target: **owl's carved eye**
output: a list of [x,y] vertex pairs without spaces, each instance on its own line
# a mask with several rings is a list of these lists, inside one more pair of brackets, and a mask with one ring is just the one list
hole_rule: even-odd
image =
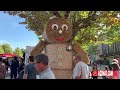
[[58,29],[58,25],[57,24],[53,24],[52,27],[53,30],[57,30]]
[[65,24],[62,25],[62,30],[68,30],[68,26]]

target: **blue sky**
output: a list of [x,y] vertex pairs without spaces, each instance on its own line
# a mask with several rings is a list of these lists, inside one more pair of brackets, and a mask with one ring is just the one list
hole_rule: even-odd
[[0,44],[7,43],[9,43],[11,46],[13,50],[18,47],[20,48],[24,48],[25,50],[26,46],[35,46],[38,42],[39,41],[37,35],[32,31],[28,31],[25,27],[25,25],[22,25],[18,23],[23,21],[25,20],[17,16],[12,16],[2,12],[1,10],[0,12]]

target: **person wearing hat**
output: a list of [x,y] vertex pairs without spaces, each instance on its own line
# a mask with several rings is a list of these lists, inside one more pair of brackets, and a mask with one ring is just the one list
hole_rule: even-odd
[[116,62],[118,64],[119,63],[117,59],[113,59],[112,62]]
[[111,67],[113,71],[113,76],[110,77],[110,79],[120,79],[120,67],[116,60],[113,59],[113,64],[112,62]]

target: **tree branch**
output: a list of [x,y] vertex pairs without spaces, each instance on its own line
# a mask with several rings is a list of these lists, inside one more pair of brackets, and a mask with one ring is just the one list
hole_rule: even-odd
[[[95,15],[96,17],[96,11],[90,11],[88,15],[88,18],[82,19],[80,19],[76,22],[74,22],[73,27],[75,30],[72,31],[74,31],[72,37],[70,41],[71,44],[73,40],[76,35],[80,29],[85,28],[86,28],[91,25],[91,21],[92,21],[96,20]],[[79,24],[83,23],[82,24],[82,25]],[[79,25],[80,25],[80,26],[79,27]]]

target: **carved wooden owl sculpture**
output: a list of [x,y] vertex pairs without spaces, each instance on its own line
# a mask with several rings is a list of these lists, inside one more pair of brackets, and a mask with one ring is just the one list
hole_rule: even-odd
[[40,41],[31,52],[31,55],[35,56],[36,55],[41,53],[45,53],[48,56],[49,60],[49,64],[54,73],[56,78],[59,79],[70,79],[72,78],[73,66],[73,52],[77,53],[75,54],[80,54],[81,56],[81,58],[87,65],[90,61],[87,55],[87,53],[78,45],[80,44],[75,43],[71,45],[72,49],[71,50],[67,50],[68,46],[70,45],[69,40],[71,39],[72,33],[72,28],[71,24],[68,23],[66,19],[66,17],[63,17],[56,15],[52,17],[48,20],[48,23],[47,23],[43,33],[44,41]]

